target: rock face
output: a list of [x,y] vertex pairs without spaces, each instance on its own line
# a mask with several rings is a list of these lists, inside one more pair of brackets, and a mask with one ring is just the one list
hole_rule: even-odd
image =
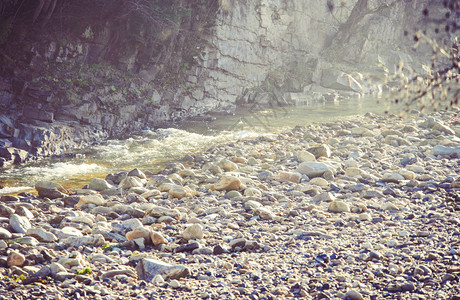
[[[136,49],[106,62],[102,49],[110,43],[113,26],[89,26],[71,36],[66,36],[66,44],[49,36],[36,38],[41,44],[17,45],[8,55],[18,55],[18,59],[28,58],[24,65],[39,73],[56,63],[68,66],[113,63],[115,68],[87,70],[84,77],[94,81],[87,82],[78,78],[68,78],[52,68],[48,77],[54,79],[53,83],[18,80],[21,76],[11,78],[0,76],[0,151],[0,166],[27,161],[31,156],[59,154],[74,148],[83,147],[95,141],[190,116],[196,116],[211,111],[226,111],[240,104],[282,104],[324,100],[336,90],[353,93],[367,92],[367,88],[355,72],[375,72],[374,67],[380,62],[389,72],[396,70],[399,60],[414,62],[410,49],[412,41],[404,36],[404,30],[423,22],[422,10],[432,4],[436,11],[447,13],[429,1],[364,0],[340,1],[295,0],[235,1],[222,0],[209,21],[209,30],[201,30],[203,43],[194,57],[193,65],[188,64],[184,71],[184,84],[187,88],[175,87],[165,91],[153,82],[166,68],[153,62],[145,62],[144,53]],[[192,20],[181,31],[199,28],[202,20],[210,17],[201,15],[194,2],[183,0],[190,4]],[[117,81],[117,85],[108,86],[93,79],[99,77],[109,77],[110,82]],[[134,73],[136,80],[121,80],[126,69]],[[55,99],[64,97],[54,90],[66,90],[64,105]],[[448,127],[437,125],[433,130],[452,133]],[[34,51],[16,53],[18,49],[34,49]],[[157,44],[166,44],[166,33]],[[160,53],[158,57],[170,56],[170,53]],[[12,43],[20,40],[10,37]],[[228,163],[227,168],[236,167]],[[139,101],[125,101],[132,98]],[[81,67],[76,73],[83,72]],[[26,100],[19,103],[16,99]]]

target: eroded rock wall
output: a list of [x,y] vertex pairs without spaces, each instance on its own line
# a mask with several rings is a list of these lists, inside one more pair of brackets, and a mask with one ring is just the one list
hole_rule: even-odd
[[[422,10],[429,5],[428,1],[362,0],[338,1],[296,0],[288,1],[276,0],[242,1],[224,0],[214,33],[210,38],[210,45],[202,57],[202,65],[207,77],[204,81],[204,99],[210,103],[222,102],[231,105],[239,102],[264,101],[262,97],[257,97],[254,92],[273,93],[276,89],[279,93],[310,91],[331,92],[321,88],[328,88],[361,93],[370,91],[372,77],[382,76],[382,62],[390,71],[394,71],[399,61],[414,62],[410,48],[413,44],[412,35],[423,20]],[[341,79],[341,72],[347,72],[353,79]],[[435,9],[444,14],[446,10],[431,2]],[[356,88],[351,86],[357,82],[361,85]],[[345,85],[339,81],[348,81]]]
[[[105,60],[107,46],[113,39],[109,24],[98,31],[89,26],[74,36],[39,40],[22,47],[21,64],[11,62],[10,75],[0,74],[0,106],[4,115],[0,122],[0,147],[8,148],[9,158],[15,147],[37,155],[57,154],[106,137],[119,137],[132,131],[211,112],[222,111],[231,112],[237,105],[297,104],[371,92],[375,81],[383,78],[383,67],[393,72],[400,60],[415,64],[420,58],[411,51],[415,29],[428,21],[422,13],[425,7],[430,7],[430,16],[443,16],[448,10],[442,6],[442,1],[354,0],[345,1],[341,0],[258,0],[254,1],[220,0],[220,7],[215,17],[215,25],[201,37],[203,41],[192,61],[184,62],[180,81],[166,87],[155,79],[168,70],[161,61],[142,63],[142,52],[136,46],[121,56]],[[197,49],[181,49],[180,53],[189,55]],[[193,14],[186,25],[193,29],[193,18]]]

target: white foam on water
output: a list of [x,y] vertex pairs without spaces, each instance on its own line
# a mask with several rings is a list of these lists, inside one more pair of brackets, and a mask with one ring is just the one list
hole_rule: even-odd
[[5,187],[1,189],[0,190],[0,195],[15,194],[25,191],[32,190],[34,189],[34,187],[22,186],[17,186],[15,187]]
[[245,139],[254,138],[265,134],[248,131],[227,131],[214,135],[205,135],[175,128],[157,129],[154,135],[152,131],[143,132],[142,136],[133,137],[122,141],[109,141],[106,145],[96,146],[96,160],[104,161],[106,165],[110,165],[117,169],[130,168],[148,168],[159,161],[179,159],[189,154],[199,153],[217,145],[236,141],[240,139]]
[[58,162],[52,164],[48,166],[30,166],[22,168],[11,169],[5,170],[5,174],[13,177],[26,176],[32,179],[37,180],[37,179],[44,180],[59,179],[63,179],[78,175],[82,175],[96,172],[105,170],[104,168],[96,164],[78,163],[74,163]]

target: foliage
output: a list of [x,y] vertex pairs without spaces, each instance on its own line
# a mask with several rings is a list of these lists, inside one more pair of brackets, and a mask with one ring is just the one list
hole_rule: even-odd
[[[185,78],[185,74],[195,63],[195,58],[202,50],[204,43],[203,37],[214,23],[219,7],[219,0],[81,0],[77,1],[57,0],[19,1],[10,0],[0,5],[0,20],[12,19],[13,32],[10,36],[18,36],[19,31],[25,32],[29,39],[56,39],[60,47],[66,47],[72,38],[77,37],[95,45],[101,45],[89,63],[106,63],[114,65],[123,70],[130,70],[136,72],[145,67],[155,65],[161,71],[156,81],[177,83]],[[123,59],[134,59],[134,65],[129,67],[123,66]],[[0,39],[5,36],[2,32],[9,33],[8,26],[4,27],[0,26]],[[12,49],[17,41],[10,39]],[[40,26],[30,25],[38,22]],[[87,34],[90,28],[92,34]],[[40,35],[45,33],[49,36]]]
[[91,269],[89,268],[84,268],[86,269],[78,270],[77,270],[76,274],[79,275],[84,275],[91,274],[93,273]]
[[12,275],[6,276],[4,276],[4,280],[9,281],[13,281],[18,282],[23,280],[27,278],[25,275],[21,274],[22,275],[13,274]]
[[[449,1],[443,1],[443,5],[447,12],[444,19],[429,18],[430,11],[428,7],[422,10],[424,22],[428,27],[434,27],[433,31],[434,35],[429,34],[431,28],[418,29],[413,35],[414,44],[413,47],[413,52],[426,52],[427,47],[431,53],[431,65],[427,64],[422,66],[423,72],[415,70],[410,66],[400,61],[398,70],[393,74],[387,73],[386,84],[397,83],[395,87],[391,89],[391,101],[395,103],[403,103],[406,107],[405,112],[409,111],[411,107],[415,106],[423,111],[427,108],[434,111],[447,109],[458,105],[460,90],[459,48],[460,44],[459,37],[455,35],[458,29],[455,17],[451,17],[460,11],[460,1],[456,0]],[[404,34],[409,37],[409,32],[405,30]]]

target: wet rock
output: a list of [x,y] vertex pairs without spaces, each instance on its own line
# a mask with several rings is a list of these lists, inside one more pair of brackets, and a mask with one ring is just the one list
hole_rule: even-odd
[[160,275],[164,280],[173,279],[177,279],[188,276],[190,274],[190,270],[185,266],[169,264],[157,260],[145,258],[140,260],[136,267],[137,274],[138,280],[144,280],[151,283],[155,276]]
[[16,214],[12,214],[10,217],[9,222],[10,225],[15,232],[20,233],[26,234],[27,230],[31,228],[31,225],[29,221],[26,217],[20,216]]

